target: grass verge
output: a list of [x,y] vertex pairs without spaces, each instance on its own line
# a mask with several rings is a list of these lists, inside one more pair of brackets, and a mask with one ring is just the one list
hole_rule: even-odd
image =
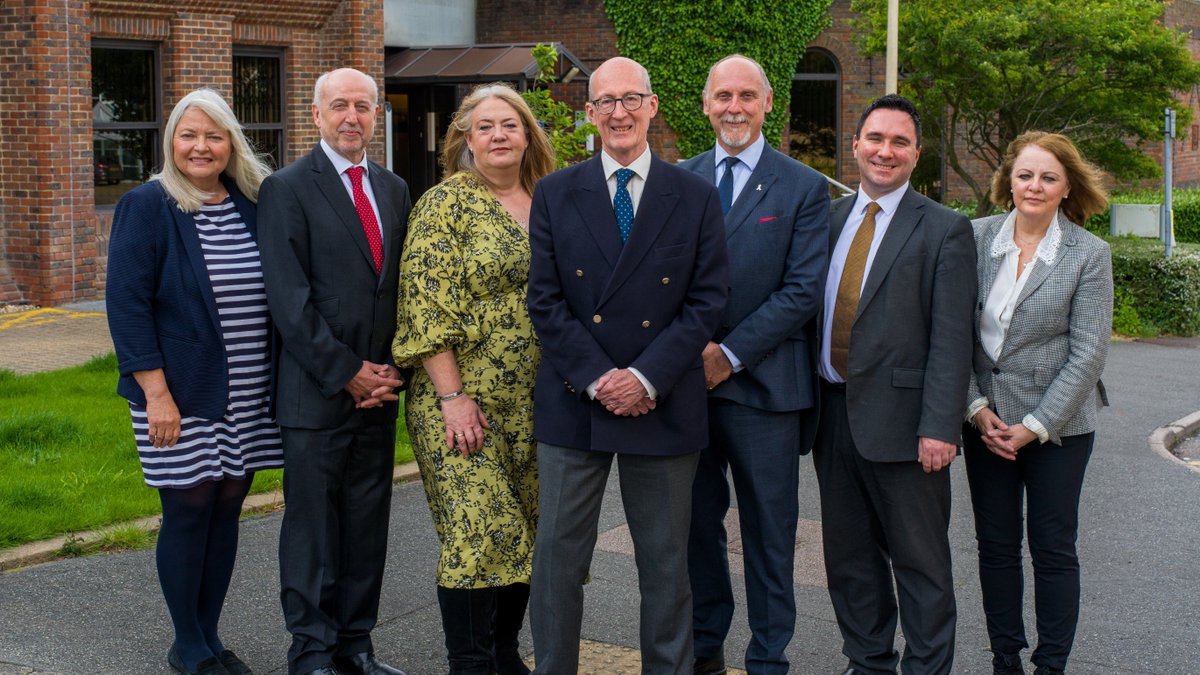
[[[77,367],[22,376],[0,369],[0,550],[69,533],[98,529],[161,513],[157,492],[144,484],[131,429],[127,402],[115,393],[117,371],[115,355],[110,354]],[[88,551],[138,546],[143,540],[119,526]],[[281,470],[258,472],[251,493],[262,493],[282,488]],[[402,423],[397,430],[396,463],[411,461],[411,446]]]

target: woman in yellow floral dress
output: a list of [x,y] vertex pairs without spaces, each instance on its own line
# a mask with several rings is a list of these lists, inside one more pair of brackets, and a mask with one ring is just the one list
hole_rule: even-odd
[[532,390],[540,352],[525,305],[530,256],[527,223],[535,182],[555,168],[552,149],[524,100],[506,84],[482,85],[464,99],[446,134],[441,161],[448,177],[421,197],[412,211],[402,260],[397,332],[392,349],[397,363],[416,368],[406,398],[406,419],[441,548],[436,576],[451,675],[523,675],[530,672],[520,657],[518,639],[528,599],[538,502],[535,446],[532,421]]

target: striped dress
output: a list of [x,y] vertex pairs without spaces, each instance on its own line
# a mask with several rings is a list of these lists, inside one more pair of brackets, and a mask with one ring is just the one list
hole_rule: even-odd
[[257,470],[283,467],[283,456],[279,429],[268,413],[270,370],[270,324],[257,246],[231,199],[227,197],[221,204],[203,205],[194,218],[218,311],[222,338],[229,366],[228,401],[223,418],[216,420],[185,416],[181,421],[181,436],[173,447],[155,448],[149,438],[146,408],[130,403],[135,437],[146,484],[155,488],[188,488],[209,480],[240,479]]

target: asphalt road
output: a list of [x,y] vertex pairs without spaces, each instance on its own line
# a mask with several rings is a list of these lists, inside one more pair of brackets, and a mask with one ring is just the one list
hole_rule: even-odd
[[[1146,438],[1152,431],[1200,409],[1200,339],[1113,343],[1104,378],[1113,406],[1101,414],[1097,442],[1084,488],[1080,542],[1083,583],[1082,615],[1070,669],[1073,673],[1154,673],[1180,675],[1200,673],[1200,474],[1149,451]],[[72,674],[115,673],[169,674],[164,655],[171,639],[170,624],[159,593],[152,551],[146,550],[56,562],[0,575],[0,675],[36,672]],[[388,570],[375,640],[378,656],[416,675],[446,672],[433,580],[437,546],[420,484],[397,485],[394,496]],[[279,514],[247,519],[223,626],[224,641],[260,673],[283,673],[287,639],[278,602],[276,550]],[[621,648],[636,648],[638,635],[636,569],[621,543],[620,494],[611,483],[600,525],[604,535],[594,559],[583,638],[615,647],[611,656],[594,655],[584,670],[596,673],[636,672],[636,656]],[[846,664],[819,566],[820,550],[810,531],[820,517],[812,463],[804,461],[801,490],[802,539],[797,545],[802,568],[795,591],[800,615],[789,653],[795,673],[840,673]],[[962,462],[953,463],[954,511],[951,534],[960,609],[956,673],[990,673],[990,663],[976,574],[974,534]],[[732,665],[741,665],[740,652],[748,637],[742,607],[725,654]]]

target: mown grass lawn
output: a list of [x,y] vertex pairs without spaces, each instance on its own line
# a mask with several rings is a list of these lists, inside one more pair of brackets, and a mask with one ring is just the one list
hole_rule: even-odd
[[[107,526],[161,512],[157,492],[144,484],[132,433],[127,402],[115,393],[117,373],[115,356],[110,354],[77,367],[29,375],[19,375],[0,369],[0,549],[55,536]],[[252,491],[257,493],[280,489],[282,481],[281,470],[258,472]],[[412,460],[411,447],[403,424],[399,424],[396,455],[398,463]]]

